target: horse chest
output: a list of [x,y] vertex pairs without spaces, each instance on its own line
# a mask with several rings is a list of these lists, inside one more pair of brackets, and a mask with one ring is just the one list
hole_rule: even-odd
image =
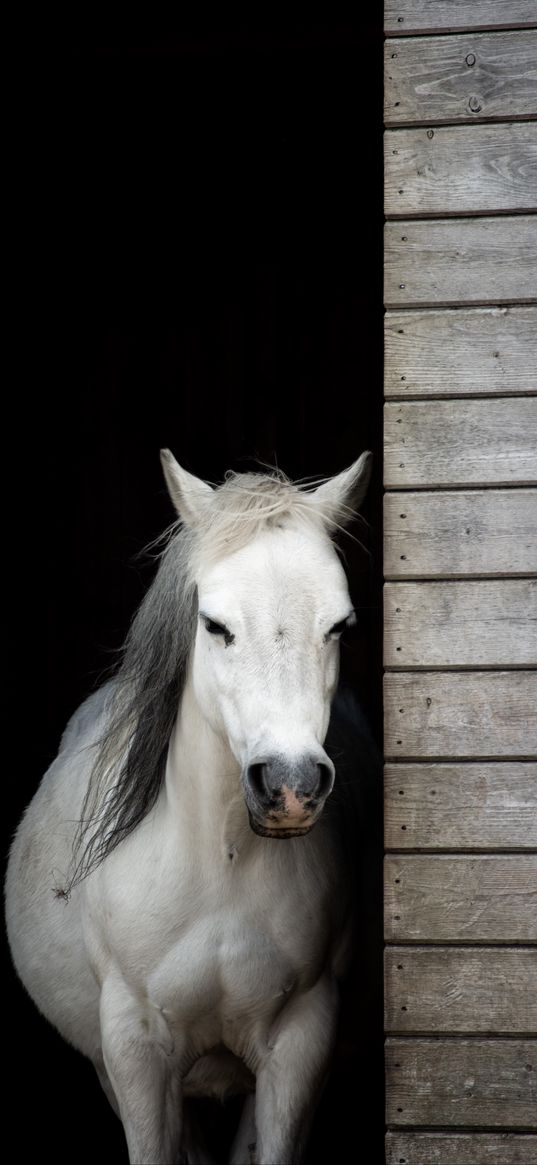
[[267,893],[266,887],[232,887],[213,895],[202,895],[202,900],[168,947],[151,975],[150,992],[171,1015],[188,1020],[209,1012],[231,1017],[267,1009],[271,1011],[293,987],[315,974],[324,954],[322,913],[312,909],[301,911],[298,896],[289,889],[280,888],[276,900]]
[[225,911],[193,922],[165,953],[149,976],[148,994],[164,1011],[171,1021],[189,1025],[202,1017],[210,1016],[222,1023],[237,1019],[242,1015],[270,1011],[294,986],[303,973],[301,952],[293,950],[292,944],[278,945],[268,929],[251,919],[238,919]]
[[279,875],[267,879],[266,873],[225,869],[211,877],[189,879],[147,898],[137,907],[131,898],[132,909],[127,916],[123,910],[121,925],[114,937],[115,952],[125,977],[164,1014],[170,1026],[192,1029],[203,1022],[210,1039],[224,1039],[226,1026],[265,1016],[269,1021],[294,989],[307,989],[318,977],[326,955],[327,920],[324,902],[307,894],[298,881]]

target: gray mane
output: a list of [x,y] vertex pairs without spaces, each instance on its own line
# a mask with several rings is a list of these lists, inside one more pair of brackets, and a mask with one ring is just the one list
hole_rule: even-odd
[[[185,685],[197,618],[197,591],[195,577],[200,565],[232,553],[268,526],[281,523],[287,517],[325,531],[331,520],[311,504],[307,487],[293,484],[279,470],[268,474],[228,474],[225,483],[215,491],[211,512],[203,529],[196,532],[176,524],[171,531],[154,580],[133,621],[124,646],[122,660],[111,685],[105,731],[97,746],[97,751],[75,841],[68,891],[99,865],[114,848],[132,832],[155,804],[163,781],[168,745]],[[348,520],[349,512],[341,514],[341,521]]]
[[155,803],[163,780],[168,744],[184,688],[197,617],[197,594],[189,569],[191,534],[185,529],[174,534],[162,555],[156,577],[135,616],[124,645],[121,662],[112,682],[108,703],[106,728],[98,747],[75,841],[69,889],[94,869],[143,819]]

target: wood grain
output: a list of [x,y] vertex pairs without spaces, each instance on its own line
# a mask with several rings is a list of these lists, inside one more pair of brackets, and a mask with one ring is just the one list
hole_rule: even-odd
[[537,214],[499,217],[390,221],[385,225],[384,302],[389,309],[405,306],[423,307],[515,303],[535,303],[537,299]]
[[385,753],[387,758],[402,759],[499,758],[503,757],[532,759],[537,758],[537,671],[470,672],[388,672],[385,677]]
[[385,1029],[391,1033],[465,1033],[528,1034],[537,1032],[537,950],[533,948],[504,949],[492,948],[459,949],[446,947],[430,948],[388,947],[385,952]]
[[387,216],[438,215],[535,210],[537,202],[537,122],[499,125],[483,125],[390,130],[385,135],[385,211]]
[[492,1129],[526,1128],[534,1130],[537,1101],[537,1042],[530,1040],[500,1039],[400,1039],[392,1036],[386,1043],[387,1092],[387,1121],[390,1125],[463,1126],[487,1126]]
[[496,581],[445,581],[441,582],[389,583],[384,586],[384,665],[389,668],[421,667],[482,667],[537,666],[537,580],[509,580]]
[[385,800],[385,843],[387,849],[451,849],[456,850],[537,849],[537,762],[514,762],[491,763],[468,762],[461,764],[386,764],[384,780]]
[[508,120],[537,115],[537,30],[498,32],[435,37],[421,36],[415,39],[395,40],[388,38],[385,43],[385,124],[392,125],[417,123],[421,124],[495,119]]
[[482,400],[387,402],[384,411],[384,438],[385,442],[384,475],[386,488],[425,488],[433,486],[454,487],[493,485],[537,485],[537,397]]
[[462,942],[474,944],[495,942],[537,944],[537,854],[452,856],[438,855],[388,855],[385,860],[385,938],[390,943],[412,942],[417,943]]
[[528,574],[537,571],[537,490],[526,489],[508,490],[491,489],[455,492],[387,493],[384,500],[384,572],[388,579],[416,577],[423,578],[482,575]]
[[408,35],[412,33],[444,32],[484,29],[499,27],[516,27],[533,26],[537,24],[535,0],[448,0],[385,0],[384,11],[384,28],[387,35]]
[[534,1165],[537,1161],[537,1134],[496,1133],[403,1132],[399,1130],[388,1132],[386,1136],[386,1165]]
[[537,393],[537,307],[525,307],[436,309],[388,312],[385,318],[385,396],[418,396],[495,395]]

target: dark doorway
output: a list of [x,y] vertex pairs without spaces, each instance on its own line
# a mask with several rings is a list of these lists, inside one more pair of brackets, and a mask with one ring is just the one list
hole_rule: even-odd
[[[330,474],[349,465],[365,447],[375,451],[375,477],[366,505],[365,551],[351,543],[345,548],[361,624],[342,665],[365,707],[380,746],[381,713],[381,503],[382,255],[381,24],[351,21],[296,28],[284,34],[218,27],[161,43],[105,42],[92,48],[45,54],[30,80],[31,107],[21,129],[21,262],[24,278],[20,357],[23,374],[12,482],[20,524],[15,593],[14,720],[22,704],[27,710],[8,786],[10,831],[55,753],[67,717],[110,664],[152,574],[152,561],[134,558],[173,518],[160,473],[158,449],[165,444],[191,472],[215,482],[229,469],[255,468],[255,459],[278,465],[292,477]],[[16,1137],[29,1160],[53,1151],[56,1161],[126,1160],[121,1131],[87,1065],[39,1018],[8,967]],[[373,877],[372,949],[354,1000],[352,1037],[339,1075],[325,1099],[308,1161],[340,1160],[348,1140],[374,1164],[383,1160],[380,885]]]

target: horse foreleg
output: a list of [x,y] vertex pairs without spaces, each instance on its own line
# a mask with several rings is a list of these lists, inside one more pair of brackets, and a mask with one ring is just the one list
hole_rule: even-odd
[[254,1165],[255,1161],[256,1137],[255,1105],[256,1101],[255,1094],[251,1093],[245,1099],[238,1128],[232,1146],[230,1158],[230,1165]]
[[144,1006],[132,996],[121,980],[107,980],[103,986],[100,1007],[103,1056],[106,1069],[118,1106],[125,1133],[131,1165],[173,1165],[179,1158],[182,1129],[182,1100],[180,1079],[175,1062],[172,1058],[173,1046],[168,1028],[160,1012],[148,1005]]
[[120,1117],[119,1109],[116,1097],[103,1061],[100,1060],[94,1064],[99,1081],[104,1092],[116,1116]]
[[306,994],[293,998],[279,1016],[269,1036],[269,1051],[257,1075],[256,1098],[256,1122],[257,1138],[254,1158],[256,1165],[295,1165],[301,1160],[318,1098],[325,1080],[334,1040],[338,1006],[337,986],[326,975]]

